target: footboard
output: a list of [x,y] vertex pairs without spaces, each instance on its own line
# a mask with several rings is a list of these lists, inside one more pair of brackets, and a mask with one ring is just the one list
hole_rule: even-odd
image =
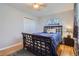
[[23,35],[23,40],[24,48],[28,48],[26,49],[36,55],[41,56],[47,56],[52,55],[52,42],[50,38],[48,37],[47,37],[36,35],[26,33],[22,33]]

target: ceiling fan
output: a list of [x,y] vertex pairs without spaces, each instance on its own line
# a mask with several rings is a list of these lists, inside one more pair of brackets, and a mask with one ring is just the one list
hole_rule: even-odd
[[38,10],[42,9],[46,7],[46,4],[42,3],[32,3],[32,7],[33,9]]

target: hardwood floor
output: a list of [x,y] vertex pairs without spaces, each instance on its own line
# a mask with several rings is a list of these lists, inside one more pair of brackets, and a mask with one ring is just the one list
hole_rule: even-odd
[[[31,54],[33,53],[26,51],[28,50],[24,50],[22,49],[23,47],[22,43],[21,43],[14,45],[14,46],[4,50],[0,51],[0,56],[34,56],[34,54]],[[74,48],[72,47],[71,47],[64,45],[59,45],[58,49],[57,50],[58,55],[61,56],[75,56],[75,52],[76,52]]]
[[0,51],[0,56],[7,56],[20,50],[23,48],[23,44],[20,42],[13,45],[13,46],[6,49]]
[[74,48],[69,46],[64,45],[60,45],[57,50],[58,55],[61,56],[75,56],[76,54],[76,52]]
[[25,49],[22,49],[14,53],[9,55],[10,56],[35,56],[35,55]]
[[[71,47],[64,45],[60,45],[57,50],[58,55],[61,56],[75,56],[75,51],[73,47]],[[25,49],[23,49],[19,51],[10,55],[11,56],[35,56],[35,55]]]

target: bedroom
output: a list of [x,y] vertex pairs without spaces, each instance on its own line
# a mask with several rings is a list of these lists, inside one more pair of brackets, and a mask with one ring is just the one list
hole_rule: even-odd
[[[1,31],[0,36],[1,34],[0,39],[1,39],[0,42],[0,55],[18,55],[19,52],[24,48],[26,51],[26,56],[37,55],[57,55],[55,51],[51,51],[53,50],[57,50],[56,49],[59,44],[59,43],[63,44],[63,38],[66,37],[67,37],[68,33],[73,39],[73,35],[74,19],[74,4],[72,3],[49,3],[41,4],[37,3],[38,5],[40,5],[35,7],[32,5],[36,4],[36,3],[32,4],[33,3],[25,3],[27,4],[19,3],[3,3],[1,4],[0,2],[0,8],[1,6],[0,13],[0,28],[1,26],[0,33]],[[33,45],[37,44],[35,45],[39,46],[43,44],[38,43],[40,42],[44,44],[44,48],[43,50],[40,46],[40,50],[43,51],[44,52],[41,52],[39,51],[37,54],[38,48],[36,52],[35,48],[36,49],[35,47],[37,47]],[[50,34],[56,39],[52,39],[57,42],[53,42],[55,44],[52,44],[51,38],[47,36],[51,36],[50,35]],[[34,46],[33,48],[29,45],[30,43],[28,43],[29,42],[31,42],[32,41],[32,45]],[[26,43],[25,42],[25,37],[26,35],[27,36],[27,39],[28,42]],[[56,32],[57,37],[54,37],[55,35]],[[53,47],[55,48],[53,48],[49,45],[53,45]],[[30,52],[27,52],[27,50],[30,50]],[[50,43],[48,44],[47,42],[49,41]],[[31,41],[31,37],[32,37],[33,41],[32,39]],[[24,51],[21,53],[25,53]],[[31,35],[29,36],[28,37],[27,35]],[[46,33],[47,31],[48,33],[48,34]],[[51,33],[53,32],[54,34]],[[48,48],[45,47],[47,46]],[[45,34],[46,36],[44,36]],[[49,52],[48,50],[49,48]],[[59,39],[60,38],[62,39]],[[57,41],[56,40],[57,38]],[[27,47],[29,48],[26,48]]]

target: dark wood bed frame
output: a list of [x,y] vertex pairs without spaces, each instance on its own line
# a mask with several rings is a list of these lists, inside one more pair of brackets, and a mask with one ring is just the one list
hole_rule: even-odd
[[[23,41],[24,49],[26,48],[27,50],[38,56],[46,56],[57,55],[56,52],[55,50],[53,54],[52,51],[53,53],[52,49],[53,45],[50,37],[47,37],[39,35],[30,34],[26,33],[22,33],[23,37]],[[55,28],[56,28],[57,33],[59,31],[60,33],[60,30],[62,34],[62,26],[45,26],[44,28],[44,32],[46,32],[48,28],[49,29],[52,28],[50,29]]]

